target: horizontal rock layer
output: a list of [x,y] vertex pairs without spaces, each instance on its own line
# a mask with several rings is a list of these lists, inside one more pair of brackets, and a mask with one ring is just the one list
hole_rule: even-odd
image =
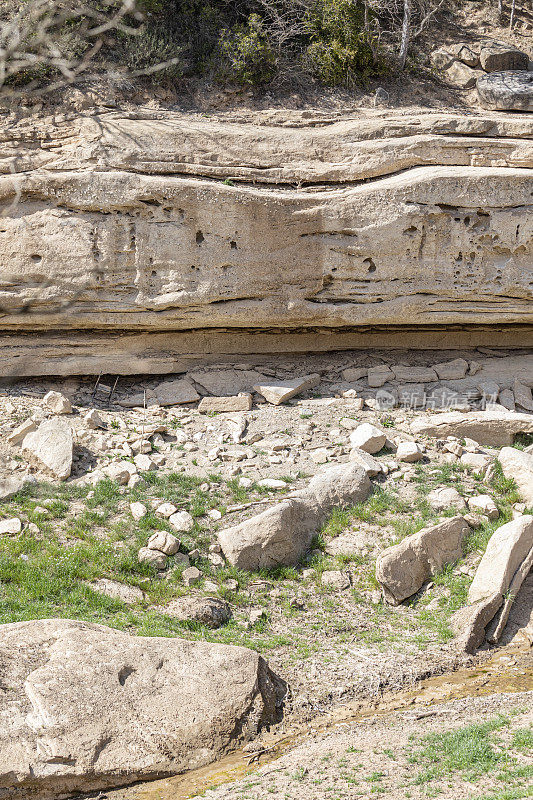
[[[420,117],[371,115],[365,120],[309,120],[280,125],[214,121],[174,114],[131,117],[109,114],[52,124],[43,120],[42,129],[21,126],[3,137],[0,185],[0,331],[18,336],[5,339],[4,369],[7,374],[40,374],[41,366],[20,366],[31,356],[22,332],[44,331],[59,338],[59,372],[87,371],[64,345],[76,332],[92,338],[104,331],[115,334],[257,331],[288,334],[310,330],[356,330],[364,326],[479,326],[532,324],[533,250],[533,123],[525,117],[428,114]],[[191,352],[176,342],[169,348],[174,357]],[[255,352],[248,334],[240,353]],[[113,371],[145,371],[136,365]]]

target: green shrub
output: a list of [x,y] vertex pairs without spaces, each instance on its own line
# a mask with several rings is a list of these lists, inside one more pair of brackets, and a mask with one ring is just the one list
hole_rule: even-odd
[[358,80],[363,79],[378,71],[379,66],[375,59],[372,35],[365,27],[364,6],[356,0],[316,0],[306,15],[305,26],[311,41],[304,54],[304,59],[311,70],[320,81],[329,86],[350,86]]
[[148,19],[135,35],[129,34],[122,34],[120,38],[123,51],[122,63],[133,72],[145,72],[149,74],[156,66],[165,65],[151,73],[154,77],[177,78],[183,74],[182,49],[176,42],[171,32],[163,22],[158,20]]
[[251,14],[245,25],[239,25],[221,32],[219,43],[219,49],[222,60],[219,78],[232,80],[242,85],[250,85],[254,86],[266,83],[271,80],[276,71],[276,61],[275,54],[269,42],[260,17],[256,14]]

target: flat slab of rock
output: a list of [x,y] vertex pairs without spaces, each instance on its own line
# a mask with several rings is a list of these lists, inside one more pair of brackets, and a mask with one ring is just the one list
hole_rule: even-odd
[[516,572],[533,546],[533,516],[524,515],[498,528],[492,535],[472,581],[468,595],[469,604],[473,603],[497,593],[505,595]]
[[533,73],[524,71],[514,71],[512,72],[492,72],[478,78],[477,85],[477,92],[480,103],[484,108],[506,111],[508,110],[529,112],[533,111]]
[[506,478],[514,479],[523,500],[529,505],[533,505],[533,455],[524,451],[511,447],[503,447],[499,453],[498,458],[501,464],[503,472]]
[[0,784],[9,800],[50,800],[69,793],[94,791],[176,773],[208,764],[241,741],[255,734],[260,726],[276,720],[281,684],[258,654],[245,648],[168,638],[136,637],[95,624],[55,619],[0,625],[0,671],[9,690],[0,696]]
[[320,375],[316,374],[313,374],[302,377],[286,381],[280,381],[274,380],[255,385],[254,390],[261,394],[268,402],[274,405],[279,405],[300,393],[306,391],[319,385],[320,381]]
[[144,600],[144,594],[141,589],[109,579],[103,578],[88,584],[93,590],[110,598],[118,600],[127,604],[131,604]]
[[183,379],[165,381],[157,387],[155,391],[157,402],[160,406],[167,406],[192,403],[200,399],[200,396],[191,382],[185,378]]
[[533,415],[500,410],[488,409],[490,410],[465,413],[454,411],[436,415],[419,417],[412,422],[410,428],[413,435],[424,435],[442,438],[454,436],[460,439],[465,438],[470,438],[479,443],[496,447],[511,446],[517,433],[533,433]]
[[485,72],[490,73],[505,71],[521,71],[528,70],[528,55],[513,46],[503,42],[492,41],[483,45],[480,52],[480,60],[481,66]]
[[0,501],[8,500],[18,493],[24,486],[28,480],[27,476],[12,476],[0,480]]
[[438,524],[427,527],[407,537],[399,543],[384,550],[377,559],[376,568],[376,577],[383,589],[386,600],[392,604],[397,604],[416,593],[429,578],[442,569],[444,565],[455,562],[462,556],[462,544],[470,529],[463,516],[454,516]]
[[23,453],[60,480],[66,480],[71,474],[73,455],[73,438],[71,426],[68,421],[59,417],[44,420],[36,430],[27,434],[22,443]]
[[249,393],[243,393],[239,395],[233,396],[210,397],[210,396],[203,397],[198,406],[198,411],[202,413],[213,412],[238,412],[251,410],[252,406],[252,395]]
[[195,383],[200,385],[205,391],[214,396],[233,396],[242,393],[248,393],[252,391],[254,384],[258,383],[265,380],[265,376],[254,370],[218,369],[220,370],[200,370],[187,373],[188,375]]

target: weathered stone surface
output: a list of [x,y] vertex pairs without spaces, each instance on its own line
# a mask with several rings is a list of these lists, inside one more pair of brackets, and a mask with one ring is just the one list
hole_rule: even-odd
[[491,537],[474,577],[468,593],[468,603],[474,603],[495,593],[499,593],[503,596],[508,589],[515,573],[528,554],[533,545],[533,516],[524,515],[498,528]]
[[149,539],[147,545],[148,548],[155,551],[159,551],[167,555],[173,555],[178,552],[180,544],[179,540],[169,532],[160,530],[162,531],[156,531]]
[[460,609],[452,615],[450,622],[452,629],[457,637],[457,647],[471,654],[484,642],[486,629],[503,602],[503,596],[497,592]]
[[480,59],[481,67],[487,72],[491,73],[495,72],[519,70],[520,71],[528,69],[528,55],[513,46],[503,42],[491,41],[483,45],[480,51]]
[[389,603],[396,604],[416,593],[430,576],[439,571],[445,564],[452,563],[462,556],[462,542],[470,529],[463,517],[455,516],[435,525],[425,528],[418,532],[407,537],[398,544],[388,548],[381,553],[376,564],[376,577],[383,589],[385,597]]
[[399,461],[409,463],[417,462],[423,458],[423,454],[419,446],[414,442],[405,441],[399,443],[396,451],[395,458]]
[[444,71],[444,75],[447,81],[458,88],[465,89],[474,87],[478,78],[485,73],[482,70],[474,69],[458,60],[454,60]]
[[[0,329],[12,335],[0,351],[1,374],[64,374],[103,370],[116,374],[181,369],[184,353],[213,354],[209,331],[242,341],[241,353],[253,351],[258,340],[248,332],[285,331],[284,338],[364,326],[530,323],[532,319],[528,266],[531,262],[531,226],[526,208],[533,148],[527,123],[508,116],[497,122],[492,116],[433,113],[411,116],[368,112],[360,119],[319,126],[237,125],[164,112],[164,119],[145,111],[137,117],[112,113],[54,123],[38,129],[15,126],[2,147],[6,165],[15,154],[21,167],[15,188],[10,175],[0,177],[0,197],[7,204],[20,191],[20,200],[4,224],[0,254]],[[335,183],[340,189],[309,192],[293,188],[298,183]],[[236,185],[200,179],[230,177]],[[32,312],[30,324],[20,310],[31,304]],[[328,347],[337,348],[337,333],[329,337]],[[34,332],[47,332],[37,348]],[[501,272],[501,253],[510,266]],[[165,336],[180,332],[184,335],[169,341]],[[227,392],[250,391],[250,385]]]
[[22,528],[21,520],[16,517],[14,518],[0,519],[0,535],[12,535],[17,534],[21,532]]
[[450,361],[437,364],[432,367],[440,380],[448,380],[461,379],[466,375],[468,368],[468,363],[465,359],[460,358]]
[[493,72],[478,79],[477,84],[477,91],[480,103],[483,107],[503,111],[509,110],[529,112],[533,111],[533,73],[520,71],[513,72]]
[[529,505],[533,505],[533,455],[511,447],[504,447],[499,453],[498,458],[502,466],[504,476],[515,480],[519,492],[523,500]]
[[533,400],[532,391],[530,387],[523,384],[518,380],[515,380],[513,387],[513,393],[515,404],[528,411],[533,411]]
[[145,547],[139,548],[138,557],[139,563],[148,563],[156,569],[161,570],[165,569],[167,562],[167,557],[163,552]]
[[197,409],[202,413],[215,412],[238,412],[251,410],[252,406],[252,395],[249,393],[243,393],[239,395],[223,397],[206,397],[202,398]]
[[11,476],[0,481],[0,501],[8,500],[20,491],[27,481],[27,476]]
[[102,578],[89,584],[90,588],[113,599],[119,600],[127,604],[132,604],[143,600],[144,594],[141,589],[121,583],[117,581],[105,578]]
[[201,398],[192,383],[186,379],[177,379],[179,380],[166,381],[159,385],[155,392],[158,404],[162,406],[168,406],[195,402]]
[[350,442],[353,448],[357,448],[372,455],[380,451],[385,444],[387,438],[385,433],[375,426],[369,423],[363,423],[354,430],[350,436]]
[[12,800],[51,799],[72,793],[93,791],[175,773],[207,764],[276,718],[281,685],[259,655],[244,648],[169,638],[134,637],[99,625],[63,620],[44,620],[1,625],[0,670],[11,689],[0,698],[0,786]]
[[59,415],[68,414],[72,413],[72,406],[70,400],[61,393],[56,391],[52,391],[47,392],[43,399],[43,405],[47,410]]
[[372,477],[383,472],[383,465],[370,454],[355,446],[350,452],[349,458],[350,460],[363,468],[368,476]]
[[27,419],[19,425],[8,435],[7,440],[13,446],[20,444],[28,433],[35,431],[37,428],[37,423],[31,419]]
[[412,421],[410,428],[414,435],[425,435],[442,438],[449,436],[454,436],[460,439],[467,437],[481,444],[500,447],[512,444],[517,433],[533,433],[533,415],[518,413],[507,412],[502,408],[501,410],[489,409],[485,411],[477,411],[468,413],[454,412],[445,413],[429,417],[421,416]]
[[502,635],[510,615],[513,604],[519,594],[523,584],[533,567],[533,545],[528,554],[515,573],[510,583],[507,594],[501,608],[495,618],[487,637],[490,642],[494,643],[498,642]]
[[220,598],[212,597],[189,596],[180,597],[173,600],[165,606],[155,607],[159,612],[176,618],[183,621],[188,620],[198,622],[212,629],[216,629],[227,623],[232,616],[231,607],[226,601]]
[[469,509],[475,512],[480,512],[487,516],[491,520],[497,519],[499,515],[498,509],[492,497],[488,495],[477,495],[468,499],[468,505]]
[[393,370],[396,380],[401,383],[429,383],[437,381],[437,374],[432,368],[411,366],[393,366]]
[[357,463],[349,463],[328,467],[317,473],[311,480],[306,489],[296,492],[291,496],[304,499],[308,506],[314,509],[318,519],[323,520],[331,511],[335,507],[343,507],[349,505],[353,505],[366,499],[371,490],[371,484],[366,470]]
[[73,458],[73,439],[72,430],[68,421],[57,417],[42,421],[37,430],[27,434],[22,443],[23,453],[28,457],[37,461],[40,466],[48,471],[55,477],[61,480],[65,480],[70,476]]
[[464,499],[454,487],[438,487],[430,492],[427,497],[429,503],[436,511],[443,511],[452,508],[461,509],[467,507]]
[[219,531],[217,535],[224,554],[231,565],[250,571],[273,568],[282,565],[296,565],[308,551],[318,526],[316,513],[304,500],[294,498],[285,500],[236,526]]
[[271,380],[254,386],[254,390],[258,392],[270,403],[274,405],[279,405],[300,393],[317,386],[320,382],[320,375],[314,374],[286,381]]

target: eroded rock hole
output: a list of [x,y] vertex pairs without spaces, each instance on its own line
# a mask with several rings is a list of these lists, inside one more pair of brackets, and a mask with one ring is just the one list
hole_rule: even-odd
[[376,266],[372,258],[368,258],[364,259],[363,264],[367,269],[367,273],[372,273],[376,271]]
[[30,257],[33,262],[36,263],[41,263],[42,259],[42,256],[38,254],[32,254]]
[[200,230],[196,232],[196,236],[195,238],[196,240],[196,244],[199,245],[205,240],[205,238],[201,230]]
[[127,679],[135,672],[135,668],[128,666],[124,666],[120,671],[118,675],[118,679],[121,686],[125,685]]

